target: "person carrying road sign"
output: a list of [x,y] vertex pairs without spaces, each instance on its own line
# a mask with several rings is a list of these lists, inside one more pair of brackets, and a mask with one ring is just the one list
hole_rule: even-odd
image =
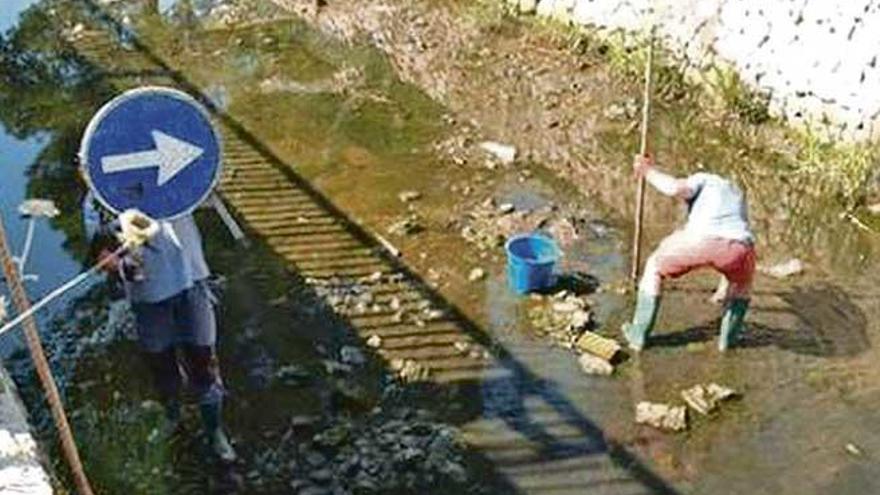
[[[93,118],[84,135],[80,153],[81,171],[90,188],[82,207],[89,239],[106,239],[97,256],[113,256],[115,229],[126,230],[126,211],[137,210],[139,216],[155,219],[157,230],[144,244],[107,263],[107,271],[118,275],[134,313],[139,341],[159,394],[165,407],[169,433],[178,432],[181,422],[181,390],[184,383],[178,353],[182,358],[188,381],[198,400],[203,426],[213,453],[224,465],[236,461],[236,454],[223,428],[222,409],[225,392],[220,373],[216,350],[217,330],[214,308],[216,301],[207,283],[210,271],[205,259],[200,233],[191,213],[209,197],[220,175],[221,160],[219,139],[207,113],[194,99],[175,89],[150,87],[129,91],[110,101]],[[121,216],[119,222],[97,212],[102,209]]]

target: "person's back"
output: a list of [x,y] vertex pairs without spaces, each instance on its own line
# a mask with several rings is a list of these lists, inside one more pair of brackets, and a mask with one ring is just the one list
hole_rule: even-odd
[[707,237],[714,237],[752,243],[754,239],[749,223],[747,211],[747,202],[743,191],[729,180],[714,174],[698,173],[691,176],[686,180],[687,186],[692,192],[693,196],[689,203],[689,211],[685,231]]

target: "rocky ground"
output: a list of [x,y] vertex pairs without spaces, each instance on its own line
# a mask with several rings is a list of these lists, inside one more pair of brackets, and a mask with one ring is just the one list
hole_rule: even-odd
[[[467,156],[483,138],[514,146],[519,161],[540,163],[571,182],[584,193],[599,199],[628,220],[633,212],[633,187],[629,171],[630,156],[637,150],[642,68],[637,39],[606,39],[506,11],[501,2],[402,2],[391,0],[313,2],[309,0],[274,0],[276,4],[306,19],[323,32],[351,41],[367,41],[382,50],[389,58],[400,78],[417,86],[452,112],[446,119],[460,128],[460,137],[444,144],[454,162],[483,166],[483,160],[470,161]],[[753,220],[760,225],[759,243],[763,249],[779,249],[770,256],[781,261],[787,255],[780,249],[805,250],[809,244],[822,244],[821,252],[811,254],[828,258],[826,246],[840,241],[841,232],[830,224],[851,230],[851,226],[830,215],[822,195],[836,195],[829,190],[842,176],[814,177],[825,185],[812,183],[808,172],[788,177],[781,171],[805,166],[811,156],[802,149],[805,144],[772,121],[752,122],[750,110],[730,99],[723,101],[687,84],[671,62],[658,55],[651,145],[663,166],[680,173],[707,170],[734,175],[749,191]],[[647,212],[649,241],[657,236],[680,216],[673,206],[650,198]]]

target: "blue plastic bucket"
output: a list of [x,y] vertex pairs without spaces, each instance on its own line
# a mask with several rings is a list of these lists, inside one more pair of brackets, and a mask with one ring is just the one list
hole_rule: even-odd
[[514,236],[505,243],[508,265],[508,280],[511,290],[517,294],[525,294],[529,292],[551,288],[556,283],[554,271],[555,266],[560,256],[559,248],[553,239],[544,235],[532,233]]

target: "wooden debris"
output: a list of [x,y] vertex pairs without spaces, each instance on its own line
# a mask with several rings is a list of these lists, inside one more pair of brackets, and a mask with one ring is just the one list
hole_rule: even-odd
[[610,362],[621,349],[619,343],[612,339],[607,338],[590,331],[585,331],[578,340],[576,345],[579,350],[589,353]]
[[736,396],[736,392],[732,389],[713,383],[706,385],[699,384],[692,387],[681,392],[682,399],[693,409],[703,415],[708,415],[717,409],[720,403]]

